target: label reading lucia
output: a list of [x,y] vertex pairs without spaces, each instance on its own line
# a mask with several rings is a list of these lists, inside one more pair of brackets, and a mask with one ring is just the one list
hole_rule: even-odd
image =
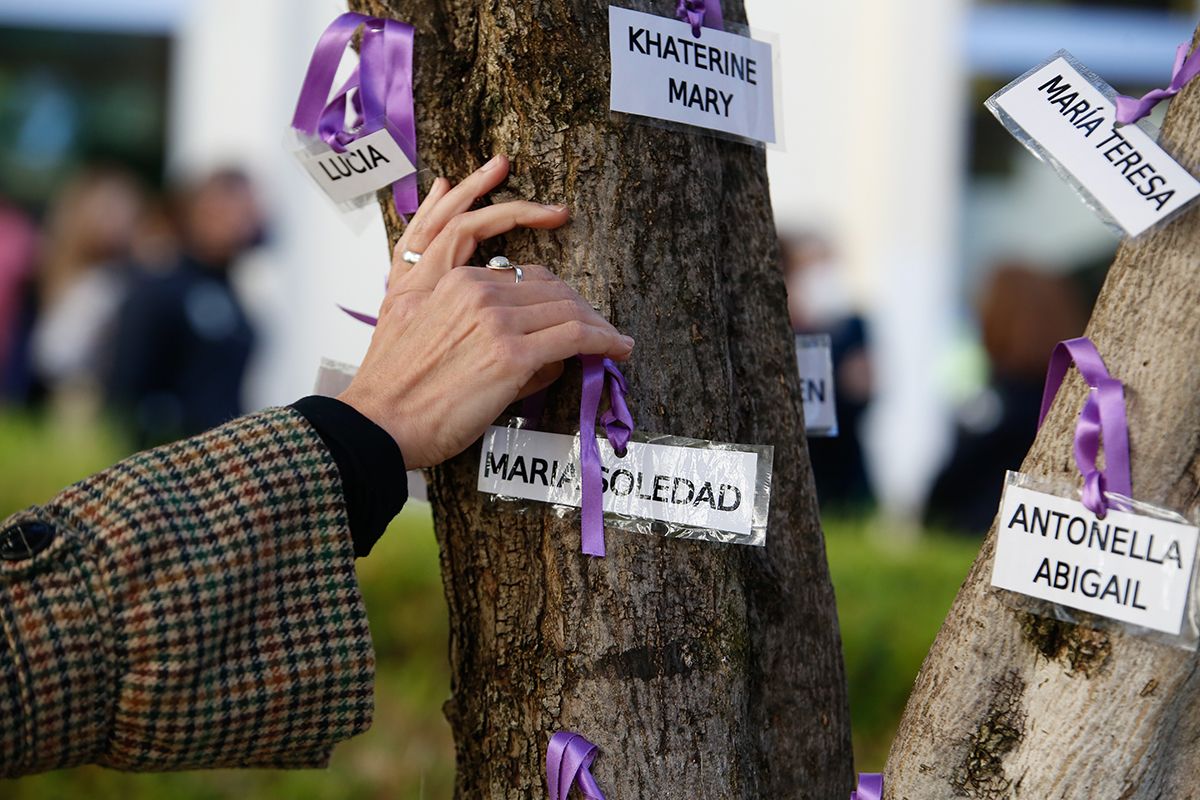
[[1181,629],[1196,554],[1198,529],[1193,526],[1111,509],[1101,521],[1080,502],[1010,484],[1005,489],[1001,508],[992,585],[1099,615],[1178,636]]
[[1076,69],[1070,56],[1062,53],[1001,90],[988,101],[990,110],[1003,112],[1042,150],[1054,159],[1132,237],[1181,208],[1200,193],[1200,183],[1136,125],[1115,126],[1115,103],[1109,99],[1112,87],[1095,85]]
[[304,167],[335,203],[342,203],[379,190],[414,172],[415,168],[387,129],[383,128],[350,143],[342,154],[324,145],[317,152],[301,152],[299,157]]
[[[631,441],[624,457],[617,456],[606,439],[599,438],[604,512],[750,536],[754,527],[759,453],[739,450],[680,446]],[[502,496],[577,507],[581,505],[582,489],[579,462],[578,437],[494,425],[484,436],[478,475],[478,491]]]
[[609,25],[611,65],[610,110],[713,129],[768,143],[776,141],[774,98],[773,48],[772,44],[705,27],[700,38],[693,37],[691,26],[675,19],[609,6]]

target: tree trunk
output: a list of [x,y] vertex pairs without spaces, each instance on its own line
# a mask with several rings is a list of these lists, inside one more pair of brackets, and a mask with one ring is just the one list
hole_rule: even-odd
[[[1120,798],[1124,800],[1197,796],[1196,778],[1200,759],[1200,675],[1195,654],[1113,632],[1066,624],[1013,611],[989,588],[996,531],[995,523],[919,675],[888,760],[887,797],[910,800],[946,798]],[[1196,273],[1200,204],[1185,214],[1135,240],[1122,242],[1087,330],[1113,374],[1126,384],[1134,497],[1190,513],[1196,512],[1200,487],[1200,371],[1195,364],[1200,335],[1200,286]],[[1079,480],[1072,454],[1073,428],[1084,397],[1084,384],[1073,371],[1021,469],[1029,474]],[[1195,174],[1200,168],[1200,82],[1194,82],[1172,102],[1161,137],[1164,148]]]
[[[790,333],[762,149],[612,118],[608,110],[607,4],[596,0],[484,3],[473,0],[351,0],[355,10],[406,20],[416,26],[416,86],[419,149],[427,187],[435,174],[460,179],[496,152],[510,155],[514,172],[498,197],[569,203],[573,222],[557,232],[522,231],[486,245],[481,259],[502,251],[516,262],[548,264],[639,344],[626,371],[639,430],[775,446],[774,489],[766,549],[710,544],[609,531],[607,559],[581,555],[578,518],[559,520],[546,509],[525,514],[476,492],[477,446],[432,473],[430,487],[451,624],[452,699],[445,706],[457,746],[458,798],[544,797],[544,754],[550,736],[560,728],[579,731],[601,747],[593,772],[611,798],[842,798],[851,788],[851,758],[840,640],[804,436],[793,339]],[[571,367],[551,392],[545,427],[567,433],[578,428],[579,370]],[[669,16],[675,2],[642,0],[627,5]],[[725,2],[726,20],[745,21],[741,2]]]

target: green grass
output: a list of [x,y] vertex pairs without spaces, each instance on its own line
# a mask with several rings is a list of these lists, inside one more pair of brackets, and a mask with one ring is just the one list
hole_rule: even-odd
[[109,429],[89,427],[85,429],[55,427],[38,418],[4,413],[0,409],[0,519],[22,508],[47,501],[62,488],[114,462],[126,452],[123,444]]
[[978,550],[979,541],[930,532],[917,537],[895,535],[871,521],[827,519],[825,523],[828,561],[836,593],[849,691],[856,770],[863,772],[882,772],[890,743],[919,668]]
[[[369,732],[336,748],[330,769],[322,771],[223,770],[160,774],[126,774],[90,766],[0,783],[0,798],[7,800],[57,800],[61,798],[96,800],[207,800],[211,798],[286,798],[290,800],[416,800],[450,798],[453,785],[453,744],[440,708],[450,693],[447,654],[448,625],[428,507],[416,504],[398,517],[369,558],[359,562],[358,569],[377,654],[376,720]],[[935,535],[901,540],[863,520],[826,519],[828,554],[838,602],[847,666],[857,768],[866,772],[880,769],[916,672],[975,554],[976,542]],[[45,501],[62,487],[116,461],[124,452],[117,438],[103,432],[62,433],[29,419],[0,415],[0,519],[25,506]]]

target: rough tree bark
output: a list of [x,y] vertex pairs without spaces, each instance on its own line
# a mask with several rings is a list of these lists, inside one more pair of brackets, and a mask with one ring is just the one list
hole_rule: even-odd
[[[1196,779],[1200,763],[1200,675],[1195,654],[1115,633],[1064,624],[1012,611],[989,588],[996,530],[994,525],[920,673],[888,760],[887,797],[908,800],[947,798],[1120,798],[1124,800],[1197,796]],[[1121,245],[1087,329],[1113,374],[1126,383],[1134,497],[1194,513],[1200,498],[1200,369],[1195,364],[1200,335],[1200,284],[1197,280],[1197,245],[1200,241],[1200,205],[1164,226]],[[1068,478],[1077,475],[1070,446],[1085,387],[1074,370],[1021,468],[1030,474]],[[1172,102],[1160,141],[1193,175],[1200,171],[1200,83],[1194,82]]]
[[[543,797],[546,742],[556,729],[579,730],[602,748],[593,771],[611,798],[843,797],[851,786],[851,759],[840,640],[802,425],[796,370],[762,152],[752,147],[611,119],[608,109],[607,3],[598,0],[480,3],[475,0],[351,0],[352,9],[407,20],[417,28],[416,71],[420,159],[432,174],[460,179],[497,151],[509,154],[515,167],[500,197],[569,203],[573,222],[557,232],[522,232],[488,245],[481,258],[501,251],[516,261],[549,264],[639,344],[626,373],[639,429],[729,441],[775,444],[775,487],[766,549],[705,544],[610,531],[605,560],[580,555],[578,522],[490,503],[475,490],[478,446],[431,474],[431,495],[451,624],[452,698],[445,707],[457,743],[458,798]],[[571,367],[553,390],[545,424],[556,431],[577,430],[579,372]],[[640,0],[627,6],[672,15],[673,0]],[[726,20],[745,21],[741,2],[725,2]]]

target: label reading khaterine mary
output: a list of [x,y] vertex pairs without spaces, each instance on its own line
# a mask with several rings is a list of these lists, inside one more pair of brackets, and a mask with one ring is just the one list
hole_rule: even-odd
[[1098,88],[1074,67],[1068,54],[1062,53],[1041,67],[1033,69],[988,100],[990,110],[1003,112],[1042,150],[1054,159],[1132,237],[1181,208],[1200,193],[1200,183],[1134,124],[1115,128],[1115,103],[1105,95],[1113,91],[1106,84]]
[[343,203],[379,190],[414,172],[415,168],[387,129],[382,128],[349,144],[343,153],[338,153],[325,145],[316,152],[302,152],[299,157],[306,170],[335,203]]
[[694,37],[690,25],[675,19],[609,6],[611,73],[610,110],[712,129],[768,143],[776,142],[774,95],[773,53],[772,44],[705,27],[699,38]]
[[1076,501],[1010,484],[1004,488],[992,582],[994,586],[1158,631],[1179,635],[1182,625],[1196,553],[1198,532],[1197,527],[1111,509],[1102,521]]
[[[770,456],[723,446],[694,447],[631,441],[624,457],[617,456],[607,440],[599,437],[604,512],[693,528],[721,531],[739,536],[730,540],[748,544],[765,543],[755,530],[766,523],[755,519],[755,507],[765,508],[766,500],[760,504],[756,495],[760,467],[770,469]],[[578,437],[493,425],[484,436],[478,475],[479,492],[580,508],[582,492],[579,463]],[[760,466],[760,457],[768,463]]]

